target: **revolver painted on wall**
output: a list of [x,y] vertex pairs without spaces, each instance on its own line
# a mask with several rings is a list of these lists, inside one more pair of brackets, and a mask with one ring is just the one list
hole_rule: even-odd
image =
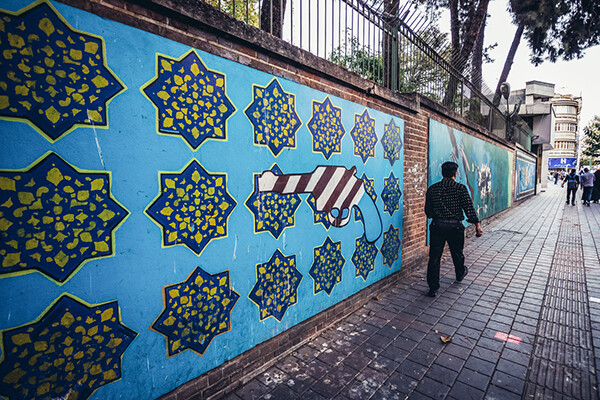
[[320,212],[326,212],[329,222],[335,227],[343,227],[348,223],[351,217],[351,209],[355,206],[361,211],[366,240],[371,243],[376,241],[381,235],[383,228],[380,214],[373,200],[366,192],[363,180],[356,177],[356,166],[349,169],[342,166],[318,166],[313,172],[300,174],[289,174],[277,175],[270,171],[263,172],[258,179],[258,192],[274,192],[280,194],[294,194],[307,193],[312,194],[315,200],[316,210]]

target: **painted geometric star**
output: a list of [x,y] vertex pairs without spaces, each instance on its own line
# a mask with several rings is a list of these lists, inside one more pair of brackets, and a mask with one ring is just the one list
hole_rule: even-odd
[[[294,226],[295,222],[294,215],[302,200],[298,194],[279,194],[275,192],[258,192],[258,178],[261,174],[254,174],[254,190],[245,203],[248,208],[254,215],[254,229],[256,233],[259,232],[268,231],[277,239],[286,227]],[[276,175],[282,175],[283,173],[276,163],[269,169]]]
[[157,55],[157,75],[142,89],[157,109],[158,115],[158,131],[162,134],[182,136],[187,143],[195,150],[207,139],[226,140],[227,119],[237,110],[227,96],[225,75],[207,68],[194,49],[190,51],[179,59],[170,58]]
[[378,139],[375,130],[375,119],[370,117],[367,109],[361,115],[355,114],[355,124],[350,133],[354,143],[354,154],[360,156],[363,162],[366,163],[367,159],[375,156],[375,148]]
[[378,252],[377,246],[373,243],[368,243],[364,234],[361,237],[356,239],[355,244],[355,250],[352,257],[352,261],[356,268],[356,276],[361,276],[365,282],[366,281],[369,273],[374,270],[375,259]]
[[[372,198],[374,203],[376,203],[378,197],[374,187],[374,179],[369,179],[366,175],[364,172],[361,178],[364,183],[364,187],[367,194]],[[362,221],[362,215],[359,208],[357,206],[355,209],[355,221]]]
[[268,146],[275,157],[286,147],[291,148],[296,148],[296,133],[302,123],[296,112],[295,105],[295,95],[290,93],[285,92],[275,77],[265,88],[258,85],[253,85],[253,102],[246,108],[245,113],[253,125],[254,139],[255,144]]
[[163,242],[165,246],[183,244],[199,255],[212,239],[227,236],[227,219],[237,204],[227,191],[226,174],[210,174],[194,159],[184,170],[178,173],[160,173],[160,194],[147,209],[147,214],[159,224],[163,231]]
[[0,365],[0,395],[10,396],[10,400],[53,399],[86,399],[98,388],[121,378],[121,357],[137,333],[121,324],[119,308],[116,301],[95,305],[87,305],[69,295],[64,295],[36,322],[4,331],[3,336],[4,360]]
[[113,234],[129,213],[111,197],[110,188],[111,174],[106,172],[82,172],[67,163],[54,153],[49,154],[23,172],[0,170],[0,257],[1,263],[0,274],[11,273],[21,273],[28,270],[37,270],[59,282],[64,282],[86,261],[114,254]]
[[388,230],[389,231],[384,232],[383,244],[380,250],[383,257],[383,265],[388,265],[390,269],[393,267],[394,262],[398,260],[399,256],[400,243],[399,232],[399,228],[395,229],[392,224]]
[[249,297],[259,308],[261,321],[271,316],[281,321],[289,306],[296,304],[297,300],[297,289],[302,279],[302,274],[296,269],[296,259],[295,255],[289,256],[284,256],[278,249],[267,263],[256,265],[257,278],[257,282],[250,293]]
[[0,65],[3,73],[0,77],[0,118],[26,121],[36,127],[52,142],[79,126],[108,127],[107,106],[111,99],[126,88],[106,65],[103,39],[98,37],[73,29],[49,2],[44,1],[31,8],[14,13],[0,11],[2,26],[0,30]]
[[314,197],[311,193],[307,198],[307,202],[313,212],[313,223],[316,224],[320,223],[328,230],[331,225],[330,219],[329,221],[328,213],[324,211],[317,211],[316,206],[317,208],[316,202]]
[[392,167],[394,162],[400,158],[400,151],[403,145],[402,140],[402,134],[399,127],[396,126],[392,118],[390,124],[384,125],[384,134],[381,140],[382,145],[384,150],[384,158],[388,159]]
[[240,295],[230,287],[229,271],[224,271],[216,275],[212,275],[197,267],[184,282],[163,287],[163,293],[165,308],[153,324],[152,329],[165,336],[167,340],[167,352],[168,358],[189,348],[202,356],[214,337],[231,329],[230,314]]
[[328,97],[321,103],[313,101],[312,117],[307,126],[313,137],[313,151],[322,153],[327,161],[333,153],[341,153],[341,144],[345,131],[341,121],[341,108],[333,106],[329,97]]
[[342,271],[345,260],[341,252],[341,241],[334,243],[328,236],[323,245],[314,249],[314,260],[309,272],[314,281],[314,295],[323,290],[330,296],[334,286],[342,280]]
[[384,179],[384,188],[382,192],[382,200],[384,204],[384,212],[388,212],[391,216],[395,211],[399,209],[399,204],[402,193],[399,186],[399,179],[395,177],[392,170],[389,177]]

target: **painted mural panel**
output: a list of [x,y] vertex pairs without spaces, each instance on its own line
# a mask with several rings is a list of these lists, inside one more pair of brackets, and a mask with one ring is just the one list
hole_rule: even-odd
[[[15,398],[58,398],[74,392],[82,398],[144,400],[162,395],[318,313],[401,268],[403,195],[404,123],[402,119],[186,46],[58,3],[9,0],[2,2],[3,27],[0,31],[0,67],[10,73],[0,80],[0,286],[3,300],[0,304],[0,396]],[[56,380],[43,381],[42,364],[56,370]],[[25,349],[31,362],[27,368],[15,366]]]
[[473,200],[475,209],[480,219],[484,219],[510,207],[512,196],[511,192],[512,180],[512,167],[513,153],[495,145],[467,134],[437,121],[429,119],[429,159],[428,184],[430,185],[441,180],[441,165],[447,161],[456,162],[459,166],[457,181],[466,186]]
[[516,156],[515,199],[519,200],[532,195],[535,194],[536,161],[534,158],[523,152],[517,151]]

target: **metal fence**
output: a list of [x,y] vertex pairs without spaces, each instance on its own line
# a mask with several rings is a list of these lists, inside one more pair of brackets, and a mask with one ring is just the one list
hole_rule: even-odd
[[[469,120],[486,127],[496,136],[519,141],[527,148],[531,148],[531,132],[524,128],[524,124],[515,124],[519,133],[507,135],[506,122],[506,106],[493,106],[493,92],[479,79],[472,79],[455,69],[451,62],[452,50],[446,34],[441,32],[408,3],[401,7],[398,0],[201,0],[218,8],[227,14],[279,37],[296,46],[335,63],[361,76],[389,89],[400,92],[417,92],[449,108]],[[463,71],[470,71],[470,60],[459,60]]]

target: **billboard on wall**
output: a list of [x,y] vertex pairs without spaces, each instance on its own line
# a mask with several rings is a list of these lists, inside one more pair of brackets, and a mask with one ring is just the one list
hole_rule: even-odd
[[532,157],[523,152],[517,151],[516,166],[516,176],[515,199],[519,200],[528,196],[535,194],[535,182],[536,162],[535,158]]
[[549,158],[548,164],[548,168],[575,168],[576,166],[577,159],[575,158]]

